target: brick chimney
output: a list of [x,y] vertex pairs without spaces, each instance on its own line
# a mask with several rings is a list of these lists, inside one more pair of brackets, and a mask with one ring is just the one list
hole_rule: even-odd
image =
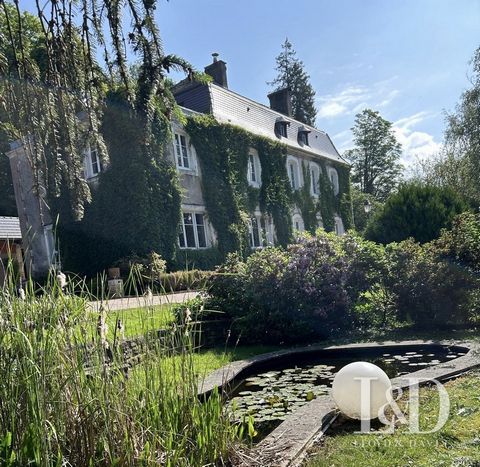
[[223,60],[218,60],[219,53],[212,53],[213,63],[205,67],[205,73],[209,75],[213,78],[213,82],[223,87],[228,89],[227,75],[226,64]]
[[273,92],[268,95],[270,102],[270,108],[283,114],[290,117],[292,116],[291,92],[289,88],[285,88]]

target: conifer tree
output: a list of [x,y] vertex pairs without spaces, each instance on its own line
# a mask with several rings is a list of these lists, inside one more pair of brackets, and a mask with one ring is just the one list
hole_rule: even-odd
[[292,115],[295,119],[312,126],[314,126],[317,111],[315,107],[315,92],[310,82],[310,77],[305,70],[303,62],[297,58],[296,53],[287,37],[282,46],[282,51],[276,58],[276,65],[277,76],[272,82],[268,83],[277,90],[284,88],[289,88],[291,92],[292,102]]

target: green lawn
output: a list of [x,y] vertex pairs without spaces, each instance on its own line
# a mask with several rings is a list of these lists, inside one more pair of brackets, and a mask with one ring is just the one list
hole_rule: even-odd
[[[278,347],[272,346],[239,346],[235,348],[219,348],[200,350],[191,356],[191,364],[193,368],[193,374],[196,379],[200,379],[217,369],[231,362],[248,358],[260,354],[273,351],[278,349]],[[178,361],[186,356],[177,356],[164,358],[164,367],[157,362],[153,364],[150,362],[141,362],[133,368],[129,377],[136,384],[143,382],[146,376],[145,371],[156,371],[160,370],[170,372],[172,368],[180,366]]]
[[[307,463],[307,467],[368,467],[372,466],[385,467],[424,466],[467,467],[480,466],[480,372],[472,372],[465,376],[449,382],[445,385],[450,397],[450,417],[445,426],[437,433],[421,435],[408,434],[406,427],[400,426],[394,434],[366,435],[352,433],[359,429],[358,423],[341,419],[330,429],[321,446],[317,448]],[[439,401],[437,392],[430,388],[421,388],[420,393],[420,426],[424,431],[435,426]],[[405,413],[405,397],[400,404]]]
[[113,338],[117,321],[118,318],[123,324],[125,337],[130,337],[144,334],[149,331],[161,329],[173,322],[174,318],[172,311],[172,305],[168,304],[152,307],[143,307],[114,311],[109,311],[107,315],[108,333],[109,338]]
[[275,351],[280,348],[276,346],[267,346],[255,345],[253,346],[239,346],[235,348],[218,348],[206,350],[202,350],[194,355],[194,365],[196,374],[200,376],[204,376],[213,371],[233,361],[246,359],[259,354]]

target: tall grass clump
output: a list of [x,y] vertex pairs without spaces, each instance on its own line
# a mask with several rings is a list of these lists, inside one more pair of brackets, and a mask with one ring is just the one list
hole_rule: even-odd
[[[155,333],[145,330],[145,353],[142,365],[131,371],[119,344],[108,341],[105,325],[105,311],[95,312],[87,306],[87,299],[61,289],[53,274],[43,287],[35,289],[31,281],[24,286],[25,292],[19,293],[12,279],[0,291],[0,465],[71,465],[78,466],[101,465],[145,465],[158,464],[170,466],[223,464],[237,435],[237,429],[229,423],[218,394],[212,394],[208,400],[201,400],[197,395],[197,380],[193,365],[193,355],[195,351],[194,333],[188,326],[172,327],[170,334],[160,340]],[[65,288],[78,289],[78,284],[70,284]]]

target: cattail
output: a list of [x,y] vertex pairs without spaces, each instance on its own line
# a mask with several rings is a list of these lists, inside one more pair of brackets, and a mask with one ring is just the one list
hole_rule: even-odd
[[59,285],[62,291],[63,291],[67,284],[67,281],[66,276],[63,272],[59,271],[56,277],[58,285]]

